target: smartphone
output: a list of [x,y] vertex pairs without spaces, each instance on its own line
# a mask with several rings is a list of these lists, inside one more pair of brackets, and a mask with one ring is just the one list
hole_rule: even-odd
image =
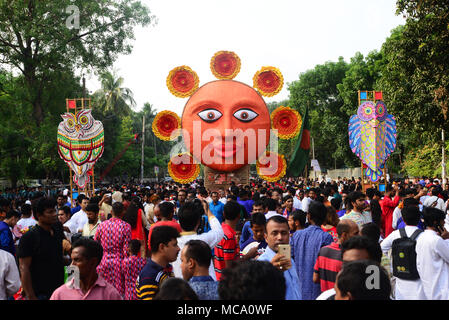
[[290,244],[279,244],[278,247],[278,253],[282,254],[283,255],[289,260],[291,260],[291,248]]

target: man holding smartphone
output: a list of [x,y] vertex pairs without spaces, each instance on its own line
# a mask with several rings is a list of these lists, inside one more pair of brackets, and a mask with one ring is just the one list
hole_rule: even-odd
[[267,221],[265,233],[265,239],[268,245],[265,251],[257,260],[264,261],[269,261],[274,266],[284,272],[284,276],[286,283],[286,291],[285,300],[302,300],[302,296],[300,290],[300,284],[295,265],[291,258],[291,249],[289,243],[290,239],[290,235],[288,223],[288,220],[282,216],[278,215],[275,215],[270,218]]

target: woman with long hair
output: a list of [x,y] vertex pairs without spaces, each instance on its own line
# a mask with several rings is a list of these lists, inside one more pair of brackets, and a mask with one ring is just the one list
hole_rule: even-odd
[[145,244],[146,242],[144,229],[143,222],[143,218],[144,212],[141,204],[138,198],[133,198],[130,203],[127,209],[123,218],[123,221],[128,222],[131,226],[131,240],[137,240],[141,242],[140,254],[138,255],[144,259],[146,256],[146,248]]
[[326,206],[327,212],[327,214],[326,219],[324,223],[321,227],[323,231],[328,232],[333,238],[334,242],[338,242],[338,236],[336,228],[340,220],[336,211],[334,207],[332,206]]

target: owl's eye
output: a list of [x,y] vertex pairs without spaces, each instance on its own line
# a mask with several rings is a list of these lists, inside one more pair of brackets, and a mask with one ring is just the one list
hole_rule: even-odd
[[82,116],[79,121],[81,125],[86,125],[88,122],[88,117],[86,116]]
[[73,120],[72,119],[68,119],[70,120],[67,120],[67,125],[70,127],[68,128],[73,128],[75,124]]
[[373,111],[371,107],[367,107],[365,110],[365,114],[370,115],[371,115]]
[[206,122],[210,123],[214,122],[220,118],[221,118],[222,114],[222,113],[215,109],[206,109],[206,110],[199,112],[198,115],[200,118]]
[[379,114],[383,114],[384,110],[383,106],[379,105],[377,108],[377,113]]
[[245,122],[249,122],[251,121],[259,115],[255,112],[249,109],[240,109],[234,113],[234,117],[241,121]]

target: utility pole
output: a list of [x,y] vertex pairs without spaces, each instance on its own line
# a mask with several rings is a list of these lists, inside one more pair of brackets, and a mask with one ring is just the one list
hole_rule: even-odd
[[142,134],[142,138],[141,155],[141,184],[143,184],[144,174],[144,153],[145,135],[145,113],[143,116]]
[[445,151],[445,138],[444,129],[442,129],[442,183],[443,189],[446,183],[446,168]]

